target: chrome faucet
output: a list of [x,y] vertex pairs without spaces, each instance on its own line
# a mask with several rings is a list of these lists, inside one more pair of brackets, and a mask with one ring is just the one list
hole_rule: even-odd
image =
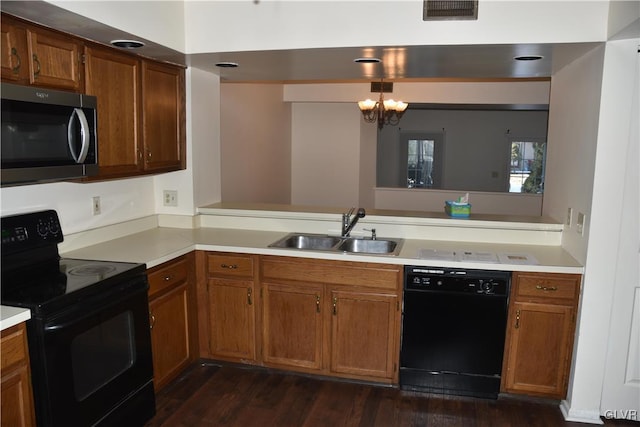
[[352,207],[347,213],[342,214],[342,230],[341,237],[349,237],[351,231],[355,226],[359,219],[365,217],[366,214],[364,208],[359,208],[353,218],[351,218],[355,210],[356,209]]

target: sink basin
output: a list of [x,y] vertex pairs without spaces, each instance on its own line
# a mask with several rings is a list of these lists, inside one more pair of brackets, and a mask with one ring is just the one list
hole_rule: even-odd
[[343,240],[340,237],[323,235],[309,234],[291,234],[269,245],[269,247],[315,250],[331,250]]
[[347,252],[356,253],[379,254],[390,254],[395,252],[398,248],[398,242],[393,240],[385,240],[383,239],[379,240],[352,238],[344,240],[338,247],[338,250]]
[[302,233],[291,233],[268,246],[272,248],[278,248],[300,250],[306,250],[327,251],[360,254],[397,255],[400,251],[403,239],[380,239],[374,240],[370,238],[341,237],[318,234]]

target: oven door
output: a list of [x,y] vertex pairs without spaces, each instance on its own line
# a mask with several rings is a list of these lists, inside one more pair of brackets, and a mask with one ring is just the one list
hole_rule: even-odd
[[121,420],[125,425],[141,425],[155,413],[155,399],[153,391],[153,374],[146,279],[142,278],[137,286],[124,290],[120,288],[108,295],[78,304],[56,316],[45,319],[35,319],[40,333],[41,353],[36,361],[32,360],[34,379],[33,383],[38,425],[64,426],[79,425],[85,426],[102,425],[112,425]]

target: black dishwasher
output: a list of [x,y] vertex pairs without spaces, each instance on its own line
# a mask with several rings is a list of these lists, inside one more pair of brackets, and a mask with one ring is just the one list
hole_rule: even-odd
[[508,298],[512,273],[506,271],[476,270],[414,266],[405,266],[404,299],[402,317],[402,333],[400,373],[400,388],[406,390],[497,399],[499,392],[507,318]]

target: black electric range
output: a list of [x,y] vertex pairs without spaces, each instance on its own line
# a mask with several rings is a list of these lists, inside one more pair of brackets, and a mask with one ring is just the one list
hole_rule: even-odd
[[60,258],[57,244],[63,241],[62,229],[56,211],[49,210],[2,217],[2,263],[1,304],[30,309],[31,317],[26,323],[36,421],[39,426],[142,426],[155,414],[155,401],[148,301],[148,283],[145,264]]

